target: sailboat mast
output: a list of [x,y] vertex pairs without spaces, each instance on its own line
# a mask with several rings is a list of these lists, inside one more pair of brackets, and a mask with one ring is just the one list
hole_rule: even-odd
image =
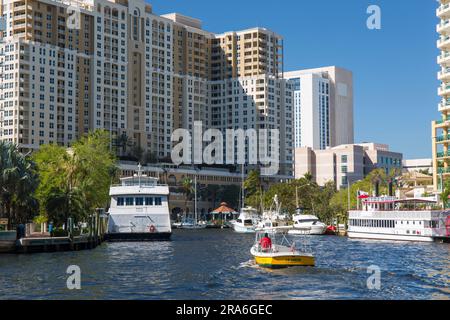
[[194,208],[195,214],[195,223],[197,224],[198,220],[197,222],[197,175],[195,175],[194,182],[195,198]]
[[243,202],[245,202],[244,187],[244,164],[242,164],[241,175],[242,177],[241,181],[242,179],[241,194],[241,208],[244,208],[245,207],[245,203]]

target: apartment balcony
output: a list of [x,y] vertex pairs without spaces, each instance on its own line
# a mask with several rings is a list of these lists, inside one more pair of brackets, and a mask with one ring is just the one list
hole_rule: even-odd
[[27,10],[31,10],[33,9],[31,5],[26,5],[24,2],[23,4],[16,6],[13,8],[14,12],[19,12]]
[[438,79],[442,81],[446,81],[450,79],[450,68],[445,68],[439,72],[438,73]]
[[450,111],[450,101],[443,101],[445,102],[441,102],[438,106],[438,108],[439,112]]
[[438,168],[438,174],[441,175],[446,175],[450,174],[450,168],[444,168],[440,167],[442,168]]
[[450,53],[444,52],[437,58],[437,63],[441,65],[442,66],[450,66]]
[[[441,144],[443,143],[448,144],[450,141],[450,135],[443,135],[436,137],[436,142]],[[450,151],[449,152],[450,154]]]
[[450,19],[445,19],[447,20],[442,20],[441,23],[438,24],[436,29],[438,33],[443,34],[448,34],[450,31]]
[[445,84],[440,87],[439,87],[438,91],[438,95],[441,96],[443,96],[450,95],[450,83],[446,84]]
[[443,4],[437,9],[436,14],[439,18],[443,19],[448,18],[450,18],[450,3],[446,3],[448,4]]
[[446,118],[436,121],[436,126],[441,127],[448,127],[450,124],[450,117],[446,117]]
[[448,152],[438,152],[437,154],[437,158],[440,159],[449,158],[450,156],[450,151],[446,151]]
[[450,36],[445,36],[447,37],[440,37],[442,38],[437,41],[437,47],[442,50],[450,49]]

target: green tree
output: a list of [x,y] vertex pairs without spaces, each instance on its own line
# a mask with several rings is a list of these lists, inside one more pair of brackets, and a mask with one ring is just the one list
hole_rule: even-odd
[[260,177],[260,172],[257,170],[253,170],[249,172],[246,180],[244,182],[244,190],[243,190],[245,197],[245,204],[252,207],[257,209],[262,210],[263,192]]
[[239,210],[238,208],[240,200],[240,195],[241,189],[239,186],[233,185],[227,185],[229,186],[224,186],[220,188],[217,195],[221,202],[226,202],[229,206],[230,207],[236,209],[234,210]]
[[24,155],[20,153],[16,145],[2,141],[0,143],[0,212],[9,219],[9,228],[12,224],[23,223],[32,218],[37,212],[37,203],[34,194],[39,182],[39,180],[34,163],[28,155]]
[[[106,208],[109,202],[109,188],[117,173],[116,159],[110,150],[109,134],[105,131],[100,130],[91,133],[73,144],[69,149],[60,146],[50,145],[43,146],[34,156],[41,178],[41,182],[37,191],[37,197],[39,201],[42,215],[47,218],[53,218],[56,226],[67,225],[67,217],[73,217],[75,221],[81,221],[98,207]],[[56,210],[65,211],[57,214]]]
[[188,201],[190,201],[194,192],[194,184],[191,178],[185,177],[181,182],[182,187],[184,195],[185,195],[185,213],[187,210],[187,205]]

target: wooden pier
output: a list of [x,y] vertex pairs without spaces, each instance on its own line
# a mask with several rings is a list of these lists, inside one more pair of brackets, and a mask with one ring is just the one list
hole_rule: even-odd
[[17,231],[4,231],[0,232],[0,253],[34,253],[49,252],[72,251],[89,250],[95,248],[105,241],[105,236],[107,228],[107,217],[98,212],[90,216],[88,226],[88,233],[79,235],[75,235],[73,223],[69,221],[68,230],[68,236],[58,237],[53,237],[47,232],[33,232],[34,229],[33,224],[27,224],[25,228],[27,230],[25,236],[17,239]]

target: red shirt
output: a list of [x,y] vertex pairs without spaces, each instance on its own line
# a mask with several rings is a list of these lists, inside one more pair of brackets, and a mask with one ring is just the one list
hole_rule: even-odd
[[272,242],[270,238],[266,237],[265,237],[260,240],[260,244],[263,249],[270,249],[272,246]]

